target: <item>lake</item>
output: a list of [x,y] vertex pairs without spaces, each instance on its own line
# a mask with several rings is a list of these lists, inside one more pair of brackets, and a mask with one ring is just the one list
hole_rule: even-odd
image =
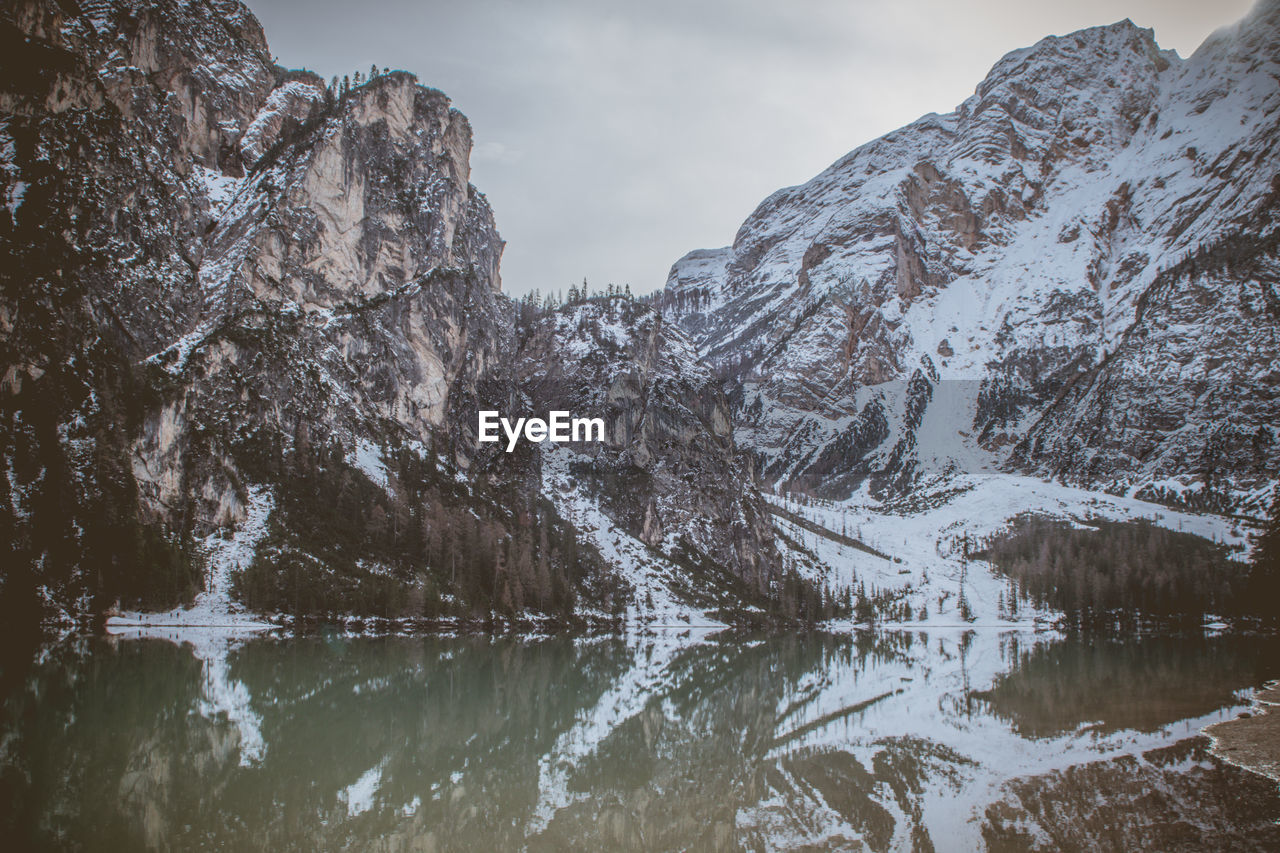
[[1280,793],[1274,783],[1211,756],[1201,727],[1245,712],[1252,690],[1280,673],[1280,643],[1267,637],[1155,635],[1108,639],[991,630],[936,630],[771,636],[690,631],[626,637],[317,637],[233,640],[214,634],[187,634],[192,643],[155,638],[70,638],[3,667],[0,822],[9,849],[160,850],[889,850],[1280,850]]

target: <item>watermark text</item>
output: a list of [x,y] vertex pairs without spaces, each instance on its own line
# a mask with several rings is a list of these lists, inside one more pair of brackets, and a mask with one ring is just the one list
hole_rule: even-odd
[[489,443],[501,441],[500,429],[506,438],[506,452],[512,452],[521,438],[534,442],[551,441],[556,443],[586,441],[604,442],[605,426],[603,418],[573,418],[568,411],[550,411],[546,420],[539,418],[517,418],[514,423],[494,410],[483,410],[479,412],[478,437],[480,442]]

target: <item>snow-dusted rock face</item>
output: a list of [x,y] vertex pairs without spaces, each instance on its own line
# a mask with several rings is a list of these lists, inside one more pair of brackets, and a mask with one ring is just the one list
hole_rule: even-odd
[[50,34],[67,39],[92,66],[106,94],[124,118],[139,123],[145,140],[164,125],[177,149],[168,158],[184,175],[193,163],[238,174],[244,171],[237,145],[278,79],[262,28],[247,8],[234,0],[214,0],[205,3],[155,2],[148,0],[91,0],[80,5],[82,14],[70,17]]
[[948,115],[931,115],[855,150],[809,182],[771,195],[742,225],[731,248],[694,251],[673,266],[663,300],[665,315],[684,328],[709,363],[730,377],[740,444],[756,453],[767,480],[840,497],[867,481],[876,489],[908,489],[935,461],[956,469],[976,464],[1008,465],[1089,487],[1252,511],[1280,468],[1280,375],[1275,370],[1280,312],[1275,220],[1280,158],[1280,3],[1263,0],[1245,21],[1214,35],[1188,60],[1158,48],[1150,32],[1127,21],[1045,40],[1002,58],[969,99]]
[[[728,592],[732,597],[763,597],[779,576],[780,562],[769,512],[736,452],[727,400],[685,336],[648,305],[618,297],[592,300],[540,315],[521,335],[519,374],[533,413],[558,410],[605,419],[604,442],[572,442],[560,448],[543,445],[551,454],[571,454],[567,467],[584,486],[584,494],[628,534],[692,570],[680,583],[706,607]],[[725,586],[724,571],[736,582]]]
[[[115,292],[88,294],[102,309],[116,314],[131,345],[129,355],[166,370],[176,381],[166,404],[144,418],[144,437],[135,445],[134,468],[144,482],[177,480],[170,470],[174,433],[193,423],[228,424],[239,407],[242,420],[294,430],[301,410],[346,433],[375,419],[399,425],[415,438],[446,424],[451,390],[488,372],[505,330],[496,298],[501,242],[485,199],[469,183],[470,127],[444,96],[403,72],[381,76],[337,98],[313,75],[284,71],[270,64],[261,29],[240,3],[90,4],[84,15],[63,22],[60,30],[83,43],[72,55],[88,63],[79,86],[108,94],[97,119],[120,126],[102,129],[103,144],[138,142],[140,167],[152,185],[131,187],[120,197],[105,185],[96,201],[120,203],[113,222],[94,223],[101,250],[117,253],[103,274],[136,279]],[[137,224],[132,208],[159,204],[168,221]],[[98,179],[92,162],[65,165]],[[172,262],[154,244],[159,240],[175,243]],[[217,399],[237,384],[236,399]]]
[[[928,117],[855,151],[808,184],[773,195],[745,223],[733,246],[682,258],[655,310],[641,300],[596,299],[553,310],[514,308],[499,291],[502,243],[486,200],[469,182],[470,126],[444,95],[397,71],[335,90],[312,73],[276,67],[254,16],[229,0],[15,1],[0,10],[0,338],[0,540],[10,544],[2,586],[6,612],[86,614],[119,601],[162,610],[194,597],[206,568],[205,603],[252,596],[261,609],[474,618],[532,610],[690,619],[713,607],[799,613],[803,583],[912,584],[902,599],[916,610],[948,584],[997,604],[1002,588],[977,586],[958,559],[929,575],[934,541],[909,563],[847,535],[847,513],[820,521],[761,498],[756,479],[843,499],[868,483],[872,498],[899,495],[955,472],[1011,467],[1095,488],[1249,510],[1276,475],[1278,272],[1275,222],[1280,4],[1272,1],[1183,61],[1128,22],[1045,41],[1005,58],[955,114]],[[524,447],[513,453],[476,441],[478,410],[541,416],[553,408],[608,421],[603,445]],[[255,534],[230,563],[217,537],[249,520]]]

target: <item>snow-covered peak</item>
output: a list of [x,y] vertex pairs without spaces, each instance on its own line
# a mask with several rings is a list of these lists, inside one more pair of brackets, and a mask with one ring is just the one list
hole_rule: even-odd
[[1152,29],[1139,27],[1127,18],[1112,24],[1082,29],[1065,35],[1050,35],[1030,46],[1010,51],[1001,58],[976,88],[975,96],[983,100],[1002,88],[1007,92],[1009,84],[1045,75],[1079,74],[1098,79],[1115,78],[1133,70],[1141,70],[1149,64],[1160,70],[1179,60],[1175,51],[1160,50]]
[[[1128,20],[1043,40],[1004,56],[954,113],[927,116],[850,152],[807,183],[771,194],[743,223],[730,248],[689,253],[673,266],[662,302],[665,315],[691,336],[704,358],[739,382],[747,435],[770,466],[793,477],[804,465],[788,451],[818,417],[828,438],[839,433],[860,454],[872,451],[866,431],[855,441],[840,425],[863,409],[860,387],[909,380],[927,362],[940,379],[973,382],[975,421],[955,426],[999,449],[1018,442],[1062,389],[1101,381],[1098,371],[1120,369],[1115,353],[1124,353],[1126,375],[1142,377],[1158,367],[1164,382],[1207,381],[1251,394],[1266,373],[1276,312],[1258,314],[1277,278],[1267,241],[1275,229],[1273,176],[1280,170],[1280,11],[1269,1],[1238,25],[1216,33],[1190,60],[1159,48],[1151,32]],[[1049,468],[1094,485],[1199,477],[1200,463],[1174,460],[1199,457],[1219,419],[1192,392],[1154,420],[1140,441],[1099,463],[1092,443],[1108,439],[1070,426],[1053,451],[1019,450]],[[1247,437],[1272,428],[1253,402],[1245,407],[1232,455],[1244,465]],[[1152,362],[1137,341],[1158,337],[1172,347]],[[1237,484],[1243,495],[1259,487],[1252,472]],[[1190,286],[1211,268],[1215,281]],[[1265,395],[1264,411],[1274,411],[1275,394]],[[1168,440],[1168,453],[1153,454],[1151,447]],[[1054,416],[1076,423],[1065,409]],[[1206,359],[1206,341],[1218,350]]]

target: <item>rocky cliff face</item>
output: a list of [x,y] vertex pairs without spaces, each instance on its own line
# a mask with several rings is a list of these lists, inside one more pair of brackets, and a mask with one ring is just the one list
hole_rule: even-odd
[[[485,198],[469,184],[470,127],[444,96],[403,73],[381,75],[349,91],[335,92],[314,75],[275,67],[257,22],[239,3],[88,4],[76,14],[51,3],[20,3],[4,24],[16,74],[4,100],[6,137],[5,298],[7,492],[15,551],[32,571],[25,585],[42,587],[69,612],[118,599],[160,603],[200,583],[192,539],[243,520],[252,484],[266,485],[281,498],[273,541],[275,561],[308,548],[291,536],[323,485],[349,492],[352,542],[337,542],[358,588],[360,554],[388,559],[409,545],[399,530],[386,548],[369,539],[367,526],[400,528],[432,506],[445,526],[462,501],[504,531],[519,500],[501,503],[474,493],[456,495],[432,482],[477,464],[463,431],[453,430],[482,396],[510,398],[511,380],[493,369],[512,345],[512,324],[498,291],[501,243]],[[439,473],[405,482],[405,464],[389,461],[398,447]],[[398,572],[399,587],[423,586],[418,569]],[[529,460],[507,477],[533,483]]]
[[[737,470],[727,411],[705,372],[654,315],[634,316],[607,363],[584,360],[568,379],[559,368],[564,348],[582,344],[546,317],[521,347],[512,306],[499,291],[502,243],[485,197],[469,183],[470,125],[444,95],[403,72],[382,73],[348,88],[274,65],[258,22],[239,2],[146,0],[113,3],[22,0],[0,15],[5,84],[0,96],[0,238],[3,248],[0,344],[3,350],[3,526],[11,551],[4,592],[17,609],[78,614],[114,605],[168,607],[228,573],[201,564],[234,551],[237,596],[255,609],[293,612],[302,617],[349,612],[426,617],[622,611],[632,593],[622,555],[607,559],[544,495],[542,456],[535,446],[510,454],[475,440],[479,409],[524,415],[532,404],[609,409],[609,448],[578,473],[599,480],[643,479],[647,486],[603,508],[636,541],[717,565],[733,596],[764,596],[778,566],[769,523]],[[219,544],[218,536],[248,519],[268,519],[252,536]]]
[[[130,541],[138,536],[163,551],[244,518],[251,483],[285,485],[289,473],[314,470],[312,456],[328,452],[384,490],[383,502],[404,501],[406,490],[381,456],[402,445],[445,469],[467,470],[475,462],[464,432],[451,429],[486,394],[510,397],[510,378],[493,369],[512,344],[510,317],[498,292],[501,243],[485,198],[469,184],[470,126],[444,95],[402,73],[380,75],[348,91],[335,91],[308,72],[290,72],[273,65],[257,20],[239,3],[89,3],[80,8],[26,1],[4,21],[14,74],[4,98],[6,147],[5,300],[8,491],[17,547],[51,591],[69,582],[81,597],[145,599],[156,577],[120,584],[87,578],[85,563],[105,559],[113,573],[156,557]],[[59,529],[61,555],[40,538]],[[528,463],[515,479],[534,476]]]
[[934,474],[985,466],[1012,467],[1095,489],[1253,512],[1280,469],[1276,273],[1280,4],[1264,0],[1245,21],[1216,34],[1188,60],[1159,48],[1149,32],[1128,21],[1041,41],[1002,58],[969,99],[948,115],[930,115],[850,153],[811,181],[771,195],[742,225],[731,248],[690,253],[673,267],[664,297],[665,313],[730,382],[742,445],[754,450],[767,480],[839,498],[867,483],[878,494],[900,494]]
[[[157,486],[162,503],[165,483],[182,492],[181,460],[162,445],[166,422],[180,420],[232,426],[243,403],[261,409],[251,418],[287,434],[318,429],[334,432],[349,447],[360,436],[380,445],[393,436],[422,441],[452,425],[451,409],[493,375],[500,351],[509,346],[510,329],[498,296],[497,267],[502,245],[483,197],[468,184],[469,126],[442,94],[420,87],[409,74],[381,76],[346,95],[325,112],[323,87],[292,80],[276,91],[248,127],[257,132],[244,150],[267,149],[242,180],[207,171],[200,176],[214,214],[194,271],[201,298],[200,313],[169,342],[163,343],[147,358],[187,387],[146,423],[137,459],[160,466],[134,465],[139,479]],[[310,99],[304,120],[291,126],[286,116],[274,142],[269,129],[278,117],[273,101],[283,88]],[[256,387],[248,399],[225,396],[241,379]],[[261,346],[236,340],[245,329],[260,333]],[[469,464],[459,448],[458,464]],[[265,355],[271,364],[252,363]]]
[[533,411],[592,412],[605,420],[605,441],[572,442],[559,449],[545,445],[553,469],[564,467],[584,486],[584,498],[598,506],[620,529],[664,557],[690,570],[674,581],[707,607],[742,599],[764,601],[779,578],[781,566],[769,513],[735,447],[728,403],[705,365],[700,362],[687,338],[651,307],[620,297],[591,300],[538,316],[521,331],[520,383]]

